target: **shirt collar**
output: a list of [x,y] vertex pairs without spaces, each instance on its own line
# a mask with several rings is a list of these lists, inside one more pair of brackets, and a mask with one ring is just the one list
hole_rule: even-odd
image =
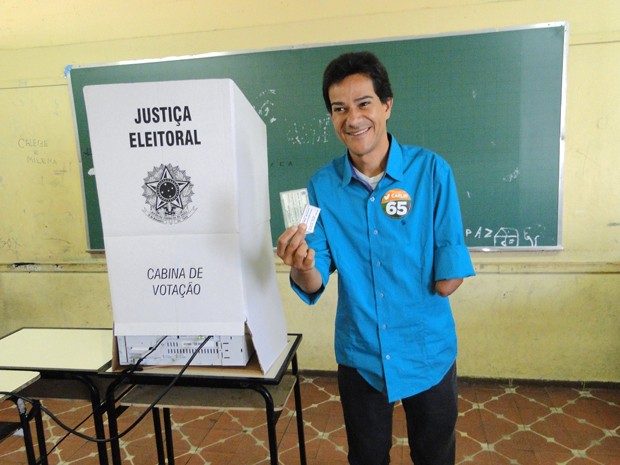
[[[403,180],[403,170],[402,149],[400,145],[392,135],[388,133],[388,137],[390,141],[390,147],[388,155],[388,160],[385,174],[397,181]],[[350,158],[347,151],[345,155],[345,161],[342,182],[343,187],[349,184],[352,179],[356,177],[353,170]]]
[[388,157],[388,161],[386,169],[386,174],[396,181],[402,181],[404,176],[403,173],[403,154],[402,147],[392,135],[388,134],[390,141],[390,149]]

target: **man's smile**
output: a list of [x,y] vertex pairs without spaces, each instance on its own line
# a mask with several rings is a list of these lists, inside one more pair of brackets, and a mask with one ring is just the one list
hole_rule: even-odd
[[366,128],[364,129],[363,129],[355,131],[348,131],[348,135],[353,136],[358,136],[363,134],[369,131],[370,129],[371,128]]

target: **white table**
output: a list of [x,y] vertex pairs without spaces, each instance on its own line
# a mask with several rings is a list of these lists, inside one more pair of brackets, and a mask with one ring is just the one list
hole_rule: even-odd
[[11,393],[17,392],[29,385],[33,382],[37,380],[40,376],[38,372],[26,371],[0,370],[0,402],[5,400],[10,397]]
[[[174,465],[174,455],[170,414],[170,408],[260,408],[266,414],[270,456],[270,465],[279,464],[276,431],[276,423],[290,393],[294,392],[300,460],[301,465],[306,465],[305,439],[303,425],[300,384],[296,352],[302,338],[302,334],[288,334],[287,344],[270,369],[265,374],[261,371],[255,354],[246,367],[224,367],[190,366],[177,381],[172,389],[153,410],[156,444],[159,464]],[[176,378],[181,366],[154,367],[146,366],[141,370],[128,374],[118,370],[108,370],[104,375],[115,376],[116,383],[125,382],[136,387],[120,399],[121,405],[127,406],[134,405],[143,406],[151,403],[167,384]],[[118,437],[118,431],[114,392],[117,384],[111,383],[107,394],[108,422],[111,438]],[[119,441],[111,440],[112,464],[121,465]],[[164,410],[164,427],[162,433],[160,425],[159,406]],[[260,395],[257,399],[251,397],[252,391]],[[290,366],[292,374],[286,375]]]
[[[92,405],[93,419],[97,438],[101,439],[105,438],[105,430],[103,418],[106,409],[102,401],[104,389],[100,388],[98,373],[107,370],[111,364],[113,349],[113,329],[69,328],[22,328],[1,338],[0,339],[0,370],[24,371],[39,372],[40,379],[23,389],[24,395],[34,399],[50,398],[89,399]],[[107,449],[105,443],[99,441],[98,446],[100,465],[108,465]]]
[[33,371],[57,371],[96,372],[106,369],[111,362],[113,346],[113,333],[111,329],[59,328],[23,328],[0,338],[0,369],[28,370]]
[[[31,371],[22,371],[0,370],[0,402],[8,399],[14,402],[18,408],[20,423],[0,423],[3,428],[0,434],[0,439],[4,439],[9,434],[21,427],[24,433],[24,442],[29,465],[42,464],[47,464],[44,434],[41,415],[40,405],[37,401],[32,405],[29,413],[28,408],[25,403],[15,396],[24,388],[36,381],[40,377],[39,373]],[[35,418],[36,427],[39,446],[39,453],[41,460],[37,461],[34,451],[34,445],[29,425],[30,418]]]

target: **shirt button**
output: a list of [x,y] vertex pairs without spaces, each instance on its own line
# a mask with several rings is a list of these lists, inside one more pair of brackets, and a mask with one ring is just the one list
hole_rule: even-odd
[[381,267],[381,262],[379,261],[377,261],[376,264],[377,267]]
[[384,298],[384,294],[382,293],[380,293],[379,296],[380,298]]
[[390,360],[390,358],[391,358],[389,354],[388,355],[387,354],[385,358],[387,359],[385,360]]
[[375,201],[375,197],[373,195],[371,198],[370,196],[370,201],[373,202]]
[[378,235],[379,232],[376,228],[373,232],[374,235]]
[[387,329],[387,325],[385,324],[383,324],[382,327],[383,330],[386,330]]

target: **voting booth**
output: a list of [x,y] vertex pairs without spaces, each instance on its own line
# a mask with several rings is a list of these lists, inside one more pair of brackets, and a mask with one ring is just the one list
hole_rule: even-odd
[[[276,280],[270,224],[266,127],[264,123],[232,80],[209,79],[85,86],[84,92],[111,292],[115,335],[121,352],[132,362],[165,338],[166,353],[159,351],[155,364],[181,364],[206,336],[212,337],[196,359],[195,364],[244,365],[254,350],[263,371],[268,370],[287,344],[287,329]],[[220,362],[209,359],[217,351]]]

